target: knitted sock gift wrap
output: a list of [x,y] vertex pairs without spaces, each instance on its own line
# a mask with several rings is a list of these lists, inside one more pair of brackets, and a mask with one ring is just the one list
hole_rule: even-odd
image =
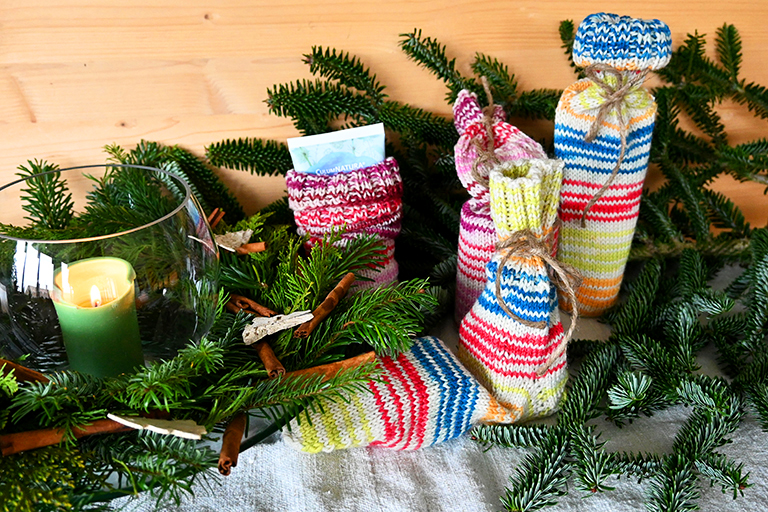
[[[470,311],[464,318],[459,329],[459,358],[513,417],[515,422],[552,414],[558,406],[563,393],[567,377],[564,334],[559,315],[556,290],[549,276],[546,259],[551,260],[552,248],[549,241],[553,239],[563,167],[560,160],[536,159],[503,164],[490,172],[491,213],[499,239],[499,247],[486,267],[486,285]],[[513,246],[525,243],[540,244],[541,256],[530,250],[516,251]]]
[[289,205],[293,211],[299,234],[308,234],[310,247],[332,232],[345,231],[339,244],[344,245],[350,239],[363,234],[373,235],[383,241],[382,262],[383,266],[356,272],[360,276],[371,278],[372,282],[362,281],[355,285],[359,288],[389,284],[397,280],[398,266],[394,256],[395,246],[394,239],[400,232],[402,213],[402,182],[396,160],[391,157],[376,165],[357,170],[329,175],[310,174],[289,170],[286,175]]
[[323,411],[303,413],[282,431],[286,443],[298,450],[313,453],[360,446],[377,446],[401,450],[414,450],[458,437],[479,422],[504,422],[509,416],[502,408],[459,362],[441,341],[433,336],[416,339],[411,349],[395,358],[383,357],[378,360],[380,375],[368,383],[367,390],[348,395],[347,400],[323,401]]
[[[564,179],[561,191],[560,216],[562,223],[559,238],[558,259],[579,269],[583,276],[583,282],[576,295],[580,314],[597,317],[614,303],[618,295],[639,212],[642,189],[647,169],[656,109],[653,97],[641,87],[646,72],[665,67],[671,55],[671,40],[669,28],[659,20],[640,20],[627,17],[601,13],[588,16],[578,27],[573,50],[573,60],[579,66],[583,66],[588,77],[573,84],[564,91],[556,111],[554,140],[556,156],[565,162]],[[564,309],[570,309],[568,301],[561,295]]]
[[483,110],[478,103],[477,94],[462,89],[453,107],[455,125],[460,136],[454,151],[458,177],[471,196],[461,209],[457,268],[455,320],[458,324],[469,310],[485,285],[485,266],[492,256],[497,238],[490,212],[488,188],[488,162],[481,161],[492,151],[492,160],[496,163],[531,158],[545,158],[545,152],[541,146],[518,129],[504,121],[505,117],[503,109],[499,106]]

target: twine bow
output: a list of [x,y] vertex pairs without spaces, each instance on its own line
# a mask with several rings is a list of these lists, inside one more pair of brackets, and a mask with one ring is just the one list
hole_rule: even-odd
[[[586,142],[591,143],[594,139],[608,114],[613,110],[617,112],[621,142],[619,156],[611,175],[605,183],[591,199],[586,206],[581,219],[581,227],[585,227],[587,214],[594,205],[611,185],[616,177],[626,152],[628,124],[621,109],[622,104],[629,93],[640,86],[648,73],[647,69],[632,75],[626,74],[609,65],[601,63],[595,63],[584,69],[585,75],[603,90],[604,103],[600,107],[595,119],[585,137]],[[605,80],[606,75],[612,75],[616,77],[616,86],[612,85]],[[597,73],[603,73],[602,77]]]
[[575,290],[581,285],[581,274],[575,267],[557,260],[550,254],[555,231],[555,228],[545,237],[538,237],[531,229],[525,229],[514,233],[506,239],[500,241],[495,245],[498,251],[506,251],[497,268],[495,287],[496,297],[501,308],[511,317],[528,326],[536,328],[543,328],[547,326],[548,321],[535,322],[521,318],[508,307],[501,294],[501,282],[502,270],[511,257],[538,257],[548,265],[550,270],[550,279],[559,289],[564,291],[572,305],[572,314],[570,326],[557,350],[551,354],[547,361],[536,370],[537,375],[542,376],[566,349],[574,331],[578,317],[578,310]]
[[495,106],[493,102],[493,98],[487,78],[483,75],[481,79],[488,102],[488,105],[482,109],[483,113],[481,120],[488,139],[484,146],[479,138],[472,138],[472,144],[476,149],[476,157],[472,164],[470,176],[483,187],[488,188],[489,184],[488,178],[481,175],[479,170],[481,166],[491,166],[500,164],[500,161],[495,151],[495,139],[493,129],[493,117]]

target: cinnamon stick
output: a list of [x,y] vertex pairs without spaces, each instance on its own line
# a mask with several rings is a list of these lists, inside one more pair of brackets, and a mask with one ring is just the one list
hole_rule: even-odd
[[262,241],[260,242],[254,242],[242,245],[234,251],[239,255],[245,255],[245,254],[262,252],[266,250],[266,243]]
[[3,367],[2,371],[3,375],[6,375],[12,371],[17,381],[38,382],[45,383],[49,382],[49,379],[41,373],[35,371],[13,362],[0,358],[0,367]]
[[[65,435],[63,430],[51,428],[23,432],[0,435],[0,452],[5,456],[57,444],[61,442]],[[96,434],[101,434],[116,433],[131,430],[130,428],[112,420],[109,419],[95,420],[92,424],[74,428],[74,434],[75,438],[79,438]]]
[[324,375],[323,381],[330,379],[342,371],[355,368],[376,360],[375,352],[371,351],[366,353],[350,358],[336,362],[286,373],[286,377]]
[[237,466],[241,442],[244,433],[246,422],[246,414],[238,414],[228,425],[222,437],[222,442],[218,466],[219,473],[227,477],[230,473],[232,468]]
[[347,293],[356,278],[353,273],[349,271],[312,313],[313,319],[299,326],[294,333],[294,337],[299,338],[305,338],[309,336],[320,323],[324,319],[329,315]]
[[220,208],[215,208],[207,218],[211,229],[214,229],[218,223],[222,220],[225,215],[225,211],[218,209]]
[[249,313],[265,317],[276,316],[276,312],[246,297],[235,294],[231,294],[229,300],[226,305],[227,309],[235,313],[243,310]]
[[281,362],[279,361],[270,345],[265,341],[259,341],[254,346],[257,352],[258,357],[260,358],[268,373],[270,379],[274,379],[285,373],[285,369]]

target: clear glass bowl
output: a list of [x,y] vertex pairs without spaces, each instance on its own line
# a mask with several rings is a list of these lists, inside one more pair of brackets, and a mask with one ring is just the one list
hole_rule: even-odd
[[[15,358],[27,355],[24,365],[42,372],[72,368],[99,376],[114,375],[130,370],[147,358],[170,358],[181,347],[206,335],[213,322],[218,301],[219,255],[206,219],[188,185],[174,174],[151,167],[111,164],[70,168],[27,176],[0,187],[0,356]],[[74,216],[67,230],[47,229],[40,209],[56,201],[39,201],[33,214],[30,210],[30,189],[55,180],[65,180]],[[112,234],[92,234],[106,228],[118,230]],[[105,199],[109,208],[94,208],[95,201],[102,207]],[[141,186],[124,185],[138,182]]]

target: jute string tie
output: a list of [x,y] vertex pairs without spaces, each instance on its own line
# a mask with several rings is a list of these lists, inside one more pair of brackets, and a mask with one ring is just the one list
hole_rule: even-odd
[[472,167],[470,173],[473,179],[482,186],[487,189],[489,185],[489,179],[480,173],[480,167],[491,167],[500,163],[500,161],[495,151],[495,138],[493,128],[493,117],[495,106],[493,102],[493,98],[487,78],[483,75],[481,79],[488,102],[487,106],[483,108],[483,115],[481,121],[485,130],[487,141],[484,145],[479,137],[473,138],[471,142],[476,151],[476,157],[472,163]]
[[[618,118],[621,141],[619,156],[610,176],[606,182],[590,200],[586,206],[581,219],[581,227],[585,227],[587,214],[594,205],[603,195],[613,182],[617,175],[626,153],[628,124],[622,111],[622,105],[628,94],[642,85],[648,72],[647,69],[633,74],[629,74],[618,70],[612,66],[601,63],[589,65],[584,71],[586,76],[603,90],[604,103],[600,106],[595,119],[585,137],[586,142],[591,143],[596,136],[604,120],[611,111],[615,110]],[[613,86],[606,79],[610,74],[616,78],[616,82]]]
[[497,300],[501,308],[511,317],[528,326],[536,328],[542,328],[548,326],[548,321],[533,322],[522,318],[515,314],[507,305],[501,293],[501,282],[502,270],[511,257],[529,258],[536,257],[541,259],[549,268],[550,279],[555,285],[566,294],[572,306],[571,322],[568,330],[556,351],[551,354],[547,361],[535,371],[539,376],[543,375],[551,366],[565,351],[574,331],[578,317],[578,310],[575,290],[581,285],[581,274],[575,267],[557,260],[551,254],[552,243],[556,229],[552,230],[546,237],[538,237],[530,228],[516,232],[496,244],[497,251],[505,251],[504,255],[499,263],[496,274],[495,290]]

